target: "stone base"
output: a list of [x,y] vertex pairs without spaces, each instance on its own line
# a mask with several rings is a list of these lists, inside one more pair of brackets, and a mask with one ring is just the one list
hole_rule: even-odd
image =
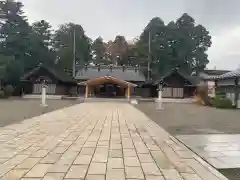
[[158,98],[154,101],[159,102],[163,102],[163,99],[160,99]]
[[156,109],[164,109],[164,106],[163,102],[159,101],[156,101]]
[[138,104],[138,101],[136,99],[132,99],[131,101],[130,99],[130,103],[136,105]]
[[48,107],[48,105],[46,104],[42,104],[39,106],[44,107]]

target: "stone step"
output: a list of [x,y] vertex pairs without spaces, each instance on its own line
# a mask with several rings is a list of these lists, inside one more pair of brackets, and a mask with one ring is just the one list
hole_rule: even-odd
[[86,98],[85,97],[84,102],[129,102],[129,100],[128,99],[120,98]]

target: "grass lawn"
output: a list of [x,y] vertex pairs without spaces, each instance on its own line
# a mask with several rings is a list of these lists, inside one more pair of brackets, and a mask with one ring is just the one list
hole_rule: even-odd
[[23,99],[10,99],[2,100],[1,98],[0,103],[0,127],[2,127],[10,124],[17,123],[25,119],[40,115],[49,112],[66,107],[79,103],[80,103],[80,101],[74,100],[47,100],[48,107],[40,107],[41,101],[42,100],[38,99],[31,100]]

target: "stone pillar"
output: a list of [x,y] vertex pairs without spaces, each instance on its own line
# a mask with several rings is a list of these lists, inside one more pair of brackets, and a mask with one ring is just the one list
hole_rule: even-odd
[[163,87],[160,83],[159,85],[158,92],[158,100],[161,101],[162,101],[162,97]]
[[85,98],[88,98],[88,94],[89,90],[88,84],[86,84],[85,91]]
[[41,102],[41,106],[46,107],[47,106],[46,101],[46,85],[42,85],[42,91]]
[[161,84],[159,84],[158,91],[157,107],[157,109],[164,109],[163,106],[162,95],[163,89],[163,85]]

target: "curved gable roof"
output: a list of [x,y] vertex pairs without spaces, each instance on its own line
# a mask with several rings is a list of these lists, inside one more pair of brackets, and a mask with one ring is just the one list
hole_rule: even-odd
[[199,83],[200,79],[196,76],[192,76],[186,75],[178,70],[179,69],[173,69],[173,70],[169,72],[163,76],[153,84],[158,84],[162,82],[165,79],[170,76],[174,74],[177,74],[187,81],[192,85],[197,85]]
[[25,74],[24,75],[21,79],[22,80],[26,80],[33,75],[39,72],[39,70],[43,68],[44,69],[48,71],[50,73],[57,79],[60,81],[67,83],[75,83],[77,82],[73,79],[74,78],[70,76],[62,70],[61,70],[57,68],[52,67],[48,67],[44,65],[41,65],[37,66],[37,67],[33,69],[29,72]]

